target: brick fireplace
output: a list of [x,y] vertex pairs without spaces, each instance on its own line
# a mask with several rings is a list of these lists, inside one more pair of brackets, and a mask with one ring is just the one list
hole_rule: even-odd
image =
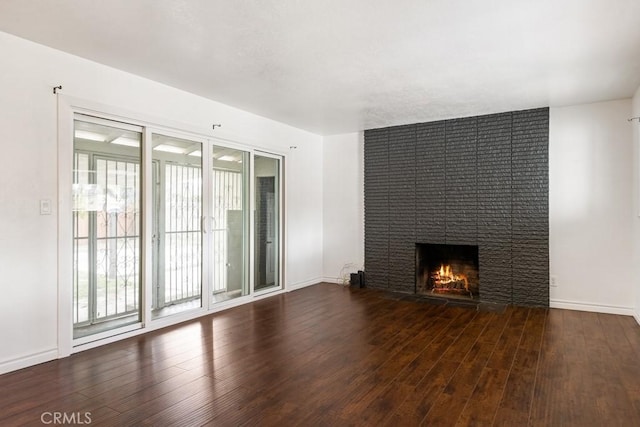
[[[535,109],[370,130],[365,130],[365,268],[369,287],[408,293],[420,293],[418,268],[416,264],[417,244],[476,246],[478,255],[478,296],[479,301],[536,306],[549,306],[548,169],[549,108]],[[464,279],[451,279],[461,287]]]

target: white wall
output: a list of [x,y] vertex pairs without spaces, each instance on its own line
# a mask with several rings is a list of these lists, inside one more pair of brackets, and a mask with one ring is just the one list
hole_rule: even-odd
[[630,99],[550,109],[549,173],[550,181],[549,207],[550,221],[550,274],[557,277],[558,286],[549,290],[552,306],[556,307],[629,314],[633,312],[633,291],[631,271],[632,238],[631,229],[632,156],[631,129],[627,120],[631,111]]
[[346,277],[348,281],[348,274],[364,267],[364,184],[363,161],[364,146],[363,133],[354,133],[332,136],[324,138],[323,207],[324,229],[323,262],[324,280],[341,284]]
[[322,280],[323,224],[322,211],[323,207],[322,190],[323,186],[322,177],[322,160],[323,153],[322,140],[315,137],[307,141],[302,140],[292,145],[298,148],[291,149],[287,161],[287,198],[286,221],[289,239],[287,249],[288,262],[287,266],[289,289],[315,284]]
[[[1,97],[0,102],[0,295],[0,372],[35,363],[55,357],[57,345],[57,219],[55,202],[57,198],[56,97],[52,93],[52,86],[62,85],[64,94],[101,104],[121,108],[194,128],[209,129],[214,122],[224,126],[214,132],[242,143],[290,154],[287,158],[287,176],[288,196],[285,214],[288,220],[287,261],[287,288],[318,282],[322,276],[322,148],[322,137],[239,110],[148,80],[20,39],[0,32],[0,50],[3,60],[0,70]],[[53,215],[39,216],[39,199],[50,199],[53,203]]]
[[[632,121],[631,126],[633,134],[632,145],[633,143],[633,159],[634,171],[633,176],[632,199],[633,202],[631,214],[633,226],[632,235],[633,242],[632,277],[633,287],[635,294],[635,318],[640,324],[640,121],[637,119]],[[636,92],[632,100],[632,112],[630,117],[640,117],[640,86]]]

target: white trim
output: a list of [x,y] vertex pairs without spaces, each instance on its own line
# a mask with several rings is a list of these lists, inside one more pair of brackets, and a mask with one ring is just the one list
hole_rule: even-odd
[[274,286],[274,287],[267,288],[259,290],[253,292],[252,296],[255,298],[262,297],[268,294],[273,294],[271,293],[279,292],[283,290],[283,286],[277,286],[279,287]]
[[248,230],[249,234],[248,251],[245,255],[248,255],[247,260],[248,264],[248,295],[254,295],[255,279],[255,207],[256,209],[255,200],[255,155],[254,150],[250,150],[249,157],[249,176],[245,178],[248,184],[249,194],[248,199],[249,219]]
[[143,128],[141,157],[140,164],[142,177],[141,218],[141,225],[142,235],[140,251],[141,257],[141,318],[143,327],[152,321],[153,269],[153,195],[154,188],[153,177],[153,162],[146,162],[145,159],[152,159],[153,154],[152,149],[152,131],[150,127]]
[[564,300],[552,299],[550,302],[550,308],[554,308],[601,313],[622,315],[633,316],[637,314],[634,311],[633,307],[614,306],[591,303],[577,302]]
[[116,120],[114,124],[114,120],[106,119],[101,116],[79,112],[74,113],[74,121],[76,120],[80,121],[113,128],[114,127],[138,133],[142,133],[144,129],[144,126],[136,124],[130,124],[131,120],[125,122],[120,120]]
[[286,203],[285,199],[286,195],[285,189],[286,181],[285,162],[286,156],[283,154],[279,156],[278,163],[279,163],[278,178],[279,203],[278,222],[278,237],[279,241],[278,256],[278,269],[280,289],[285,289],[286,280],[285,255],[287,243],[286,223],[285,216]]
[[638,312],[634,310],[633,315],[634,318],[639,325],[640,325],[640,313],[638,313]]
[[74,112],[66,97],[58,94],[57,141],[57,168],[58,186],[57,215],[58,219],[57,234],[57,280],[58,294],[57,357],[65,357],[71,355],[73,336],[72,284],[73,280],[72,251],[72,197],[71,193],[73,164],[73,128]]
[[[636,166],[640,166],[640,119],[637,123],[638,125],[638,129],[636,133],[637,137],[637,141],[634,141],[635,148],[634,148],[636,155],[635,154],[636,160]],[[640,219],[640,173],[637,173],[635,178],[637,189],[636,193],[637,201],[636,200],[637,206],[637,215]]]
[[112,329],[107,330],[103,332],[96,333],[78,338],[73,340],[73,344],[74,348],[80,346],[85,345],[92,342],[104,340],[106,338],[113,336],[121,335],[129,332],[135,330],[143,329],[143,322],[136,322],[136,323],[118,328]]
[[213,188],[212,150],[215,143],[210,140],[202,141],[201,152],[202,152],[201,165],[202,170],[201,177],[202,204],[201,209],[202,221],[200,237],[202,243],[201,250],[201,306],[209,310],[214,309],[215,302],[211,296],[213,279],[212,256],[212,240],[211,236],[212,228],[212,213],[213,201],[211,196]]
[[310,286],[317,284],[323,281],[323,278],[319,277],[301,282],[296,283],[287,285],[287,291],[292,291]]
[[344,284],[343,279],[344,278],[336,277],[322,277],[320,280],[320,281],[328,283],[343,285]]
[[288,164],[290,158],[288,158],[286,154],[282,154],[280,162],[280,211],[279,215],[280,225],[280,261],[280,281],[282,289],[288,290],[287,282],[289,274],[288,261],[288,246],[289,248],[288,239],[289,235],[288,230],[287,212],[288,204],[287,200],[289,176],[290,172],[288,172],[290,168]]
[[58,349],[54,348],[49,350],[44,351],[5,361],[0,363],[0,375],[6,373],[53,360],[58,359]]

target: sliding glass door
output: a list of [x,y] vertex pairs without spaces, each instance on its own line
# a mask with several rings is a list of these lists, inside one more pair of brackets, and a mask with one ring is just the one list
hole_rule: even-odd
[[[153,134],[152,140],[154,197],[153,234],[154,261],[153,266],[153,318],[161,317],[202,306],[202,284],[207,273],[212,304],[248,295],[248,178],[249,152],[223,147],[211,144]],[[208,173],[203,177],[203,153],[209,153]],[[204,253],[208,253],[208,259],[204,259]],[[204,194],[204,187],[210,189]]]
[[280,278],[280,186],[280,159],[272,156],[255,154],[254,159],[255,189],[254,235],[254,289],[258,291],[268,289],[273,289],[281,287]]
[[153,133],[152,138],[153,233],[152,318],[162,317],[202,306],[203,253],[203,235],[201,226],[203,215],[202,143],[195,141]]
[[72,189],[73,335],[74,345],[80,345],[138,328],[156,320],[188,311],[205,310],[234,299],[281,288],[281,217],[282,157],[224,146],[205,138],[191,137],[178,131],[163,131],[77,113],[74,118]]
[[141,267],[141,193],[140,150],[142,137],[141,128],[87,117],[74,121],[74,162],[72,194],[73,198],[73,309],[74,339],[141,322],[141,282],[140,277]]
[[211,230],[209,235],[211,246],[212,302],[216,303],[247,295],[249,291],[248,279],[249,217],[248,190],[249,152],[212,145],[211,150]]

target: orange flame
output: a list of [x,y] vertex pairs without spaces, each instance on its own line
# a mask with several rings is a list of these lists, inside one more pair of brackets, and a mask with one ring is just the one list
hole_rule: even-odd
[[462,274],[454,274],[452,270],[450,265],[443,265],[442,263],[440,269],[435,273],[434,277],[436,284],[440,287],[447,287],[447,285],[456,282],[464,281],[464,286],[467,291],[469,290],[468,281],[466,275]]

